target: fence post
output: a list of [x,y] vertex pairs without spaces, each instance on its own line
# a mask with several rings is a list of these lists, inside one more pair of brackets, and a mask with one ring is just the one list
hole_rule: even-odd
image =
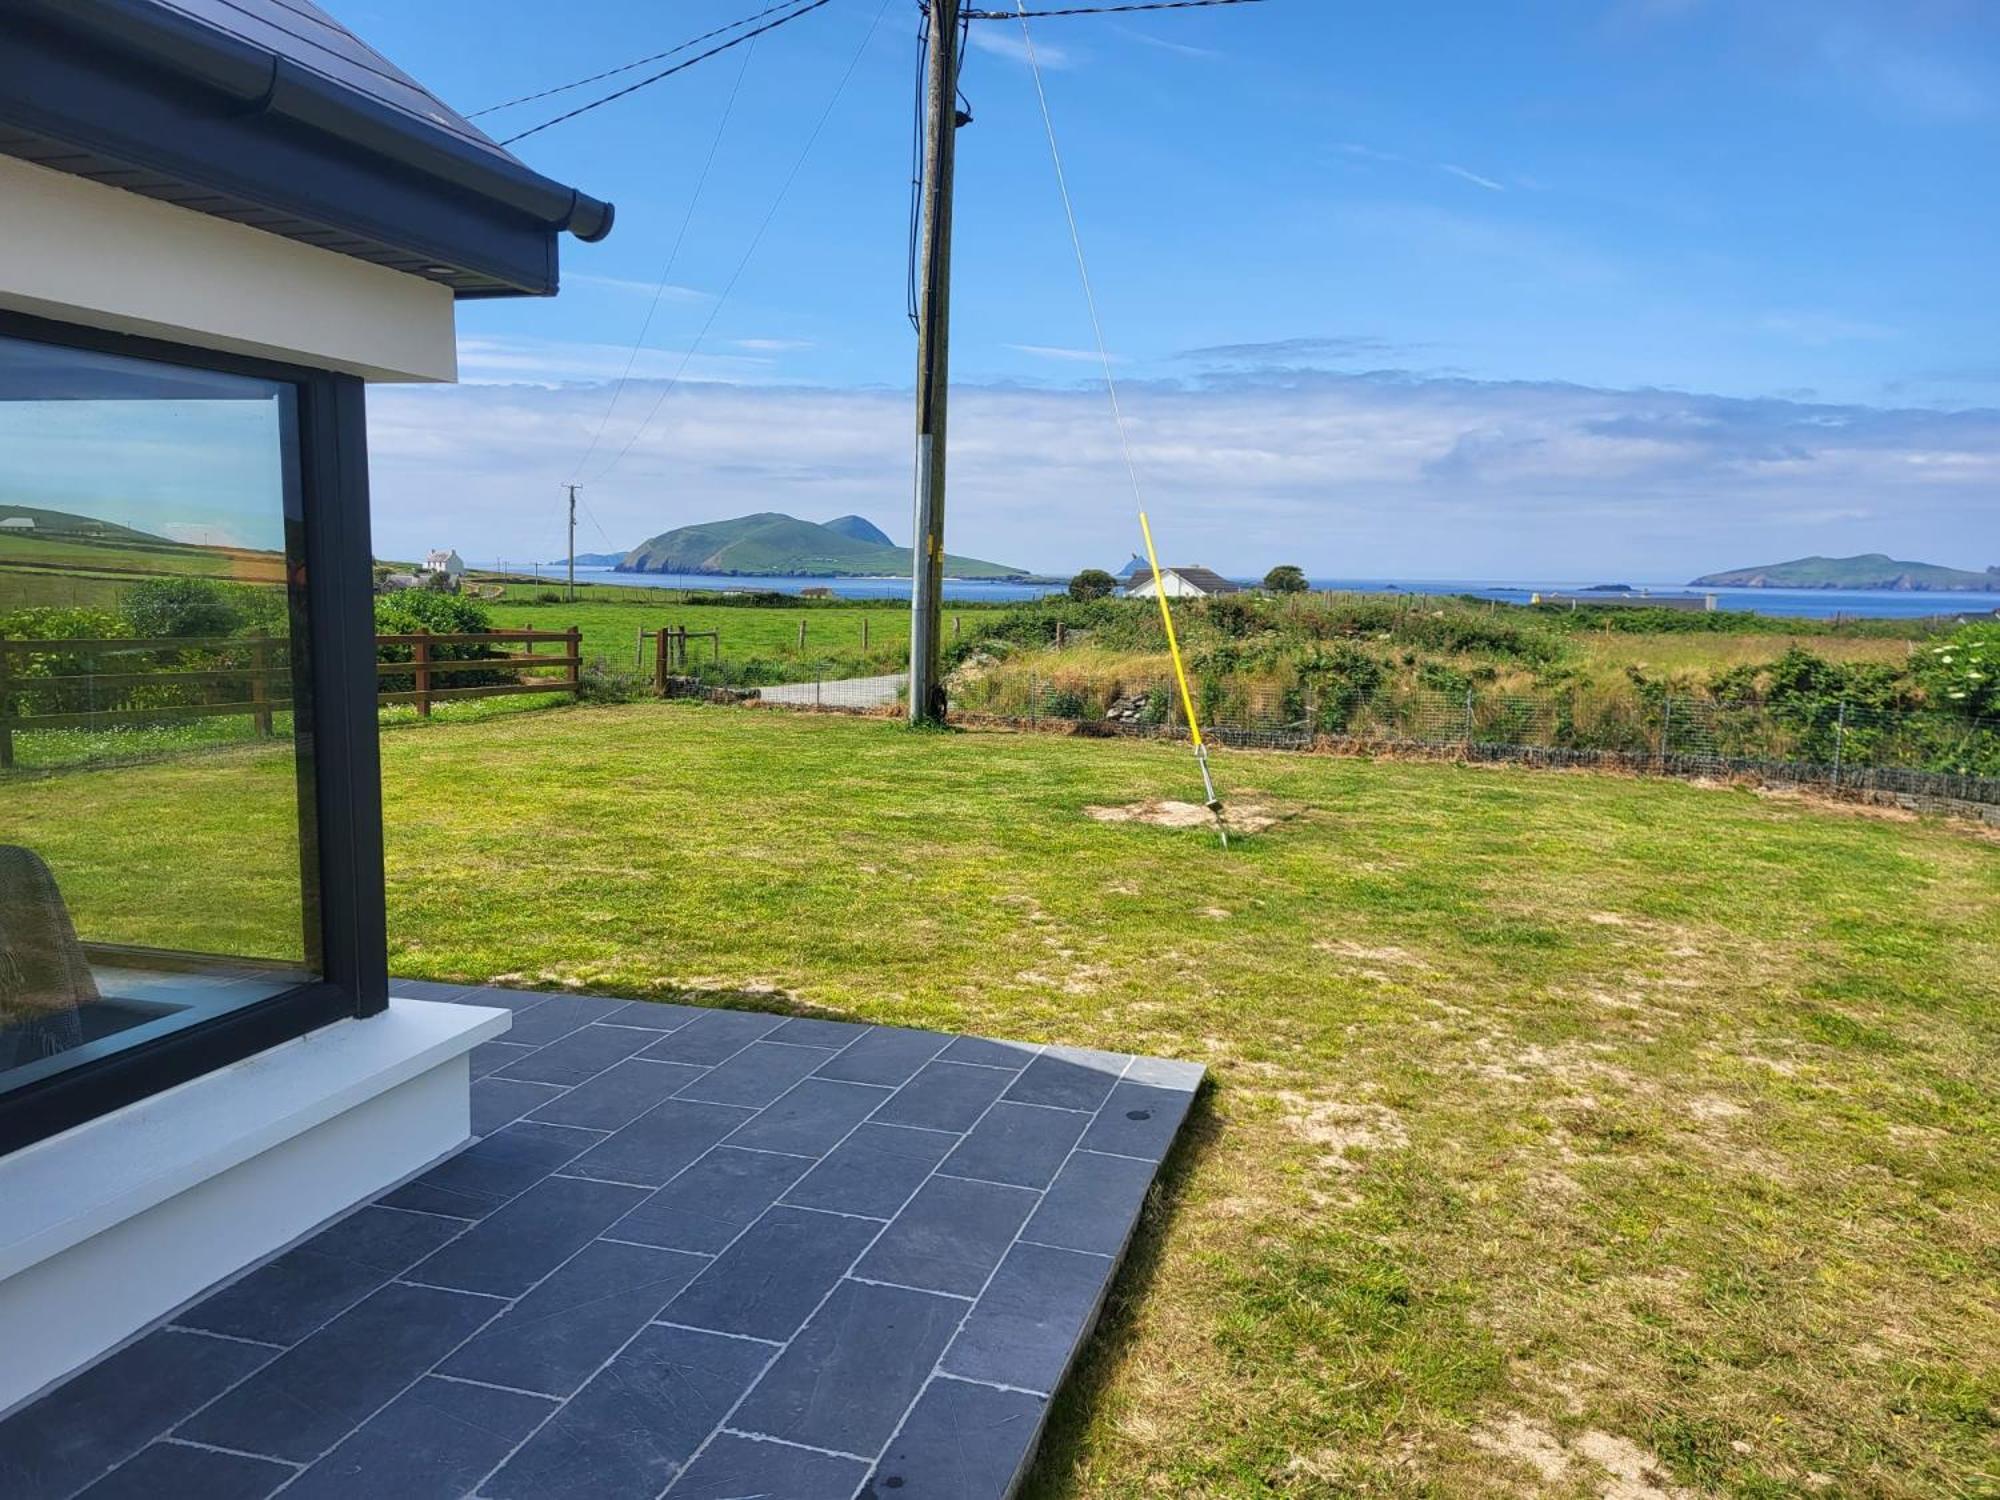
[[[431,676],[429,668],[431,648],[429,640],[419,639],[413,646],[413,664],[415,668],[415,688],[417,695],[417,708],[420,716],[428,718],[431,714]],[[420,626],[416,633],[421,636],[428,636],[429,628]]]
[[1673,711],[1673,699],[1671,695],[1665,695],[1663,702],[1663,714],[1662,729],[1658,759],[1658,774],[1666,775],[1672,727]]
[[14,764],[14,750],[12,738],[12,700],[10,684],[10,659],[5,635],[0,635],[0,769],[11,768]]
[[806,647],[807,627],[805,619],[802,615],[798,623],[797,644],[797,652],[802,655]]
[[252,640],[251,700],[255,706],[253,711],[255,731],[259,737],[271,737],[274,732],[273,716],[269,703],[267,676],[269,661],[269,637],[260,634]]
[[567,690],[580,702],[581,688],[581,628],[573,624],[565,633],[566,656],[570,659],[567,668]]
[[953,638],[955,642],[960,638],[961,624],[961,617],[955,614],[953,617]]
[[1039,690],[1039,678],[1031,674],[1030,686],[1029,713],[1031,728],[1038,726]]
[[661,626],[655,632],[655,647],[654,686],[656,693],[663,697],[666,695],[669,670],[668,652],[669,648],[667,627]]
[[1845,726],[1847,715],[1847,702],[1844,697],[1840,701],[1836,729],[1836,742],[1833,766],[1833,782],[1836,789],[1841,785],[1844,754]]
[[1475,689],[1469,685],[1465,694],[1463,740],[1464,752],[1469,757],[1474,731]]
[[1063,621],[1057,620],[1055,624],[1055,647],[1060,650],[1064,648],[1066,639],[1066,627]]
[[644,647],[645,630],[643,626],[635,628],[635,648],[634,669],[635,673],[643,669],[644,659],[643,655]]
[[864,653],[869,649],[869,619],[865,611],[861,618],[861,646]]

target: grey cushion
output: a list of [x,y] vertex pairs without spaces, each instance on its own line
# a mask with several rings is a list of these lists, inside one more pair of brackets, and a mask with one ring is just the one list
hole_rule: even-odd
[[0,844],[0,1068],[16,1066],[75,1047],[82,1039],[78,1009],[101,998],[68,912],[48,866],[33,850]]

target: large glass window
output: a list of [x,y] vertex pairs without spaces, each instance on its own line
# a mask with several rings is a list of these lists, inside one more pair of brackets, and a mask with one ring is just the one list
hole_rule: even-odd
[[310,839],[305,641],[297,392],[293,385],[0,336],[0,1094],[280,994],[314,977],[321,965]]

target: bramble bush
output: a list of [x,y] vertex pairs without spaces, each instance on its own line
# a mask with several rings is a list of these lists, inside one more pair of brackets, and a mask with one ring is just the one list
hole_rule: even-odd
[[1913,673],[1932,707],[1973,718],[2000,716],[2000,623],[1964,625],[1945,642],[1918,653],[1913,663]]

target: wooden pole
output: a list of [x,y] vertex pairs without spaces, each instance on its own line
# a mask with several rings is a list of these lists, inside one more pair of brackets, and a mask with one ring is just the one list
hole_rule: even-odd
[[269,664],[269,638],[261,634],[253,639],[252,649],[251,699],[255,706],[254,713],[255,732],[260,737],[270,738],[274,732],[273,716],[270,708],[267,679]]
[[14,764],[14,751],[11,722],[13,715],[10,681],[10,659],[5,636],[0,634],[0,769],[11,768]]
[[581,687],[581,628],[574,624],[566,631],[566,656],[570,659],[567,668],[567,687],[573,697],[580,699]]
[[668,654],[670,649],[668,627],[662,626],[655,631],[655,660],[654,683],[656,692],[664,697],[666,693],[669,670]]
[[928,0],[929,40],[919,263],[919,368],[917,384],[917,483],[913,545],[913,593],[908,711],[911,724],[941,723],[945,713],[940,638],[946,483],[951,238],[956,130],[969,119],[958,110],[960,0]]
[[805,617],[801,617],[798,624],[797,641],[797,651],[802,655],[805,651],[807,630]]
[[[431,657],[431,643],[427,640],[418,640],[413,647],[417,707],[420,717],[431,717],[431,674],[429,668]],[[429,635],[428,627],[419,627],[417,634]]]

